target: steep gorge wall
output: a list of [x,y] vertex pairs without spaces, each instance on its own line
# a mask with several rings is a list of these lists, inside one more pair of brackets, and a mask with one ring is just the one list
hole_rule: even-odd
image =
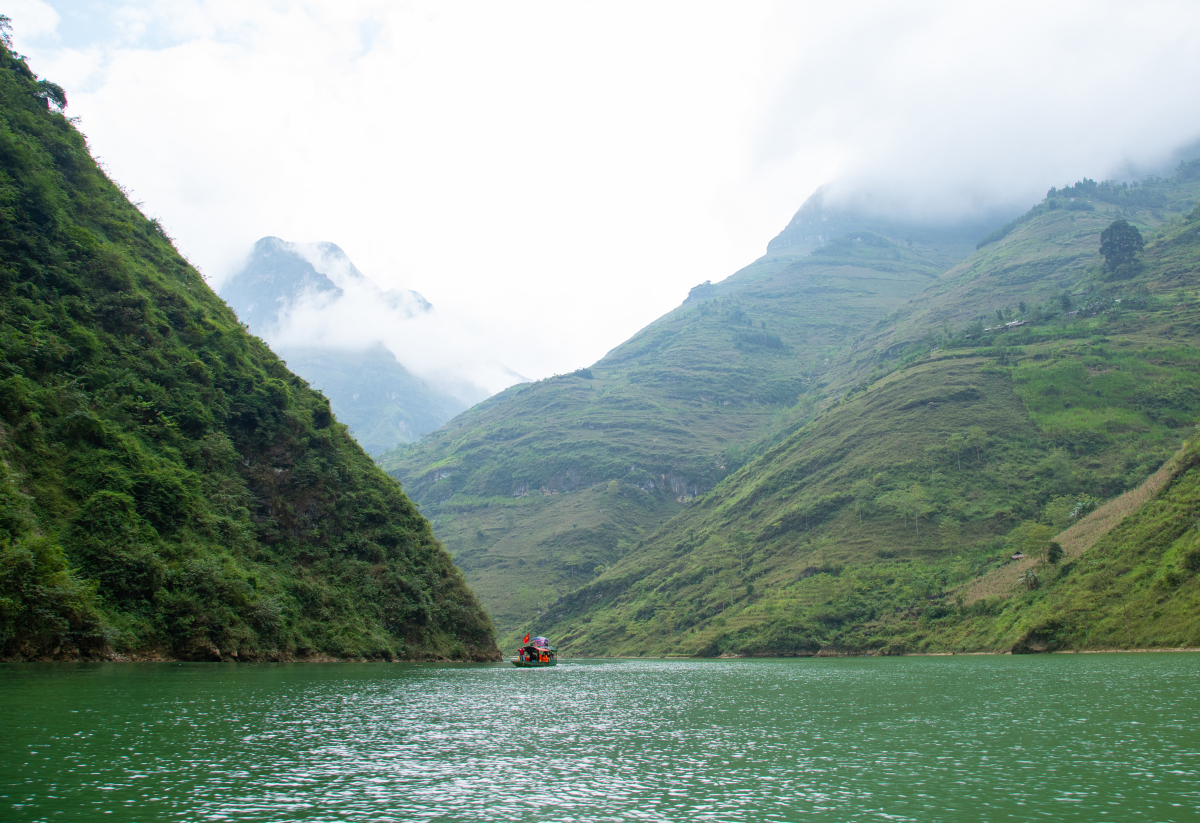
[[412,502],[358,447],[332,415],[327,400],[290,372],[260,340],[251,336],[174,248],[156,221],[146,219],[96,166],[79,131],[46,101],[46,87],[19,57],[0,46],[0,657],[142,656],[191,659],[422,658],[492,659],[498,656],[490,620]]

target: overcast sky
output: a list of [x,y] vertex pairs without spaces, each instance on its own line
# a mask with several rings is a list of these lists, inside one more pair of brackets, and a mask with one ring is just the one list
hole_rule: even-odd
[[586,365],[676,304],[701,280],[722,278],[755,259],[817,185],[836,179],[845,191],[868,188],[889,206],[943,220],[998,206],[1020,211],[1040,199],[1049,186],[1155,168],[1200,136],[1200,3],[926,3],[618,2],[326,2],[7,0],[16,45],[39,74],[61,84],[94,152],[149,216],[159,217],[184,254],[217,286],[260,236],[337,243],[379,286],[415,288],[442,312],[466,346],[534,378]]

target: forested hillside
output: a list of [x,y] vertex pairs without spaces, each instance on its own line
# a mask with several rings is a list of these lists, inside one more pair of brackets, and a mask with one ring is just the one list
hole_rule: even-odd
[[[1193,499],[1191,457],[1164,494],[1078,557],[1059,559],[1054,538],[1101,502],[1140,485],[1193,434],[1200,414],[1200,209],[1195,209],[1200,164],[1187,164],[1172,178],[1137,187],[1076,185],[1069,201],[1057,190],[1028,214],[983,241],[977,253],[932,282],[923,294],[862,335],[832,366],[826,405],[812,421],[788,425],[768,442],[765,451],[677,516],[589,584],[554,603],[531,625],[585,654],[806,654],[1096,646],[1200,645],[1195,561],[1187,542],[1200,508]],[[1101,255],[1101,236],[1115,231],[1146,238],[1144,249]],[[968,598],[973,580],[999,581],[987,597]],[[1019,553],[1045,560],[1035,569],[1009,559]]]
[[[821,402],[849,343],[927,288],[942,273],[971,252],[984,229],[971,225],[932,228],[866,220],[834,211],[825,221],[820,191],[799,212],[785,244],[721,283],[697,285],[679,308],[647,327],[590,368],[507,390],[463,414],[415,446],[390,453],[381,462],[418,502],[504,632],[512,634],[551,600],[589,582],[620,561],[649,534],[742,465],[754,452],[756,441],[809,419]],[[856,219],[858,230],[824,244],[794,228],[808,221],[847,228]],[[894,229],[899,238],[878,233]]]
[[259,339],[250,336],[175,249],[156,221],[146,219],[96,166],[80,133],[59,109],[67,102],[60,88],[37,79],[22,59],[0,46],[0,658],[124,655],[195,659],[496,657],[491,622],[415,507],[360,449],[331,414],[328,401],[289,371]]

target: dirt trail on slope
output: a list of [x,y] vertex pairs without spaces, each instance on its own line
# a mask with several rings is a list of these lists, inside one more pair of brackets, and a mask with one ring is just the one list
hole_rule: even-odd
[[[1178,451],[1142,484],[1101,506],[1052,539],[1060,544],[1064,551],[1063,563],[1078,557],[1114,528],[1126,517],[1154,497],[1166,484],[1173,474],[1178,460],[1187,444],[1186,440]],[[1043,563],[1039,558],[1027,557],[1021,560],[1010,561],[998,568],[962,586],[958,590],[967,604],[989,597],[1007,598],[1021,590],[1024,584],[1019,578]]]

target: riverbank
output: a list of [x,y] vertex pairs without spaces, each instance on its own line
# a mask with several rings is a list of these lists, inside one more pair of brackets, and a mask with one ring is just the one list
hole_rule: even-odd
[[[715,657],[699,657],[692,655],[670,655],[635,657],[578,657],[561,659],[602,660],[756,660],[811,658],[911,657],[968,657],[1013,655],[1011,648],[989,651],[949,651],[896,653],[890,654],[882,652],[842,652],[823,650],[814,654],[774,655],[722,655]],[[1098,648],[1058,650],[1042,652],[1026,652],[1017,654],[1058,654],[1062,655],[1079,654],[1165,653],[1176,653],[1181,652],[1200,653],[1200,647],[1157,647],[1153,648]]]
[[235,652],[223,654],[215,650],[206,650],[206,654],[190,656],[175,655],[159,650],[151,650],[135,653],[121,653],[106,649],[99,652],[83,652],[76,648],[56,650],[50,654],[11,655],[0,659],[0,663],[93,662],[136,663],[168,663],[191,662],[232,663],[423,663],[501,662],[504,658],[499,652],[492,654],[469,652],[455,657],[436,655],[412,657],[369,658],[361,657],[339,657],[326,654],[315,654],[309,655],[279,652],[251,656],[239,655]]

